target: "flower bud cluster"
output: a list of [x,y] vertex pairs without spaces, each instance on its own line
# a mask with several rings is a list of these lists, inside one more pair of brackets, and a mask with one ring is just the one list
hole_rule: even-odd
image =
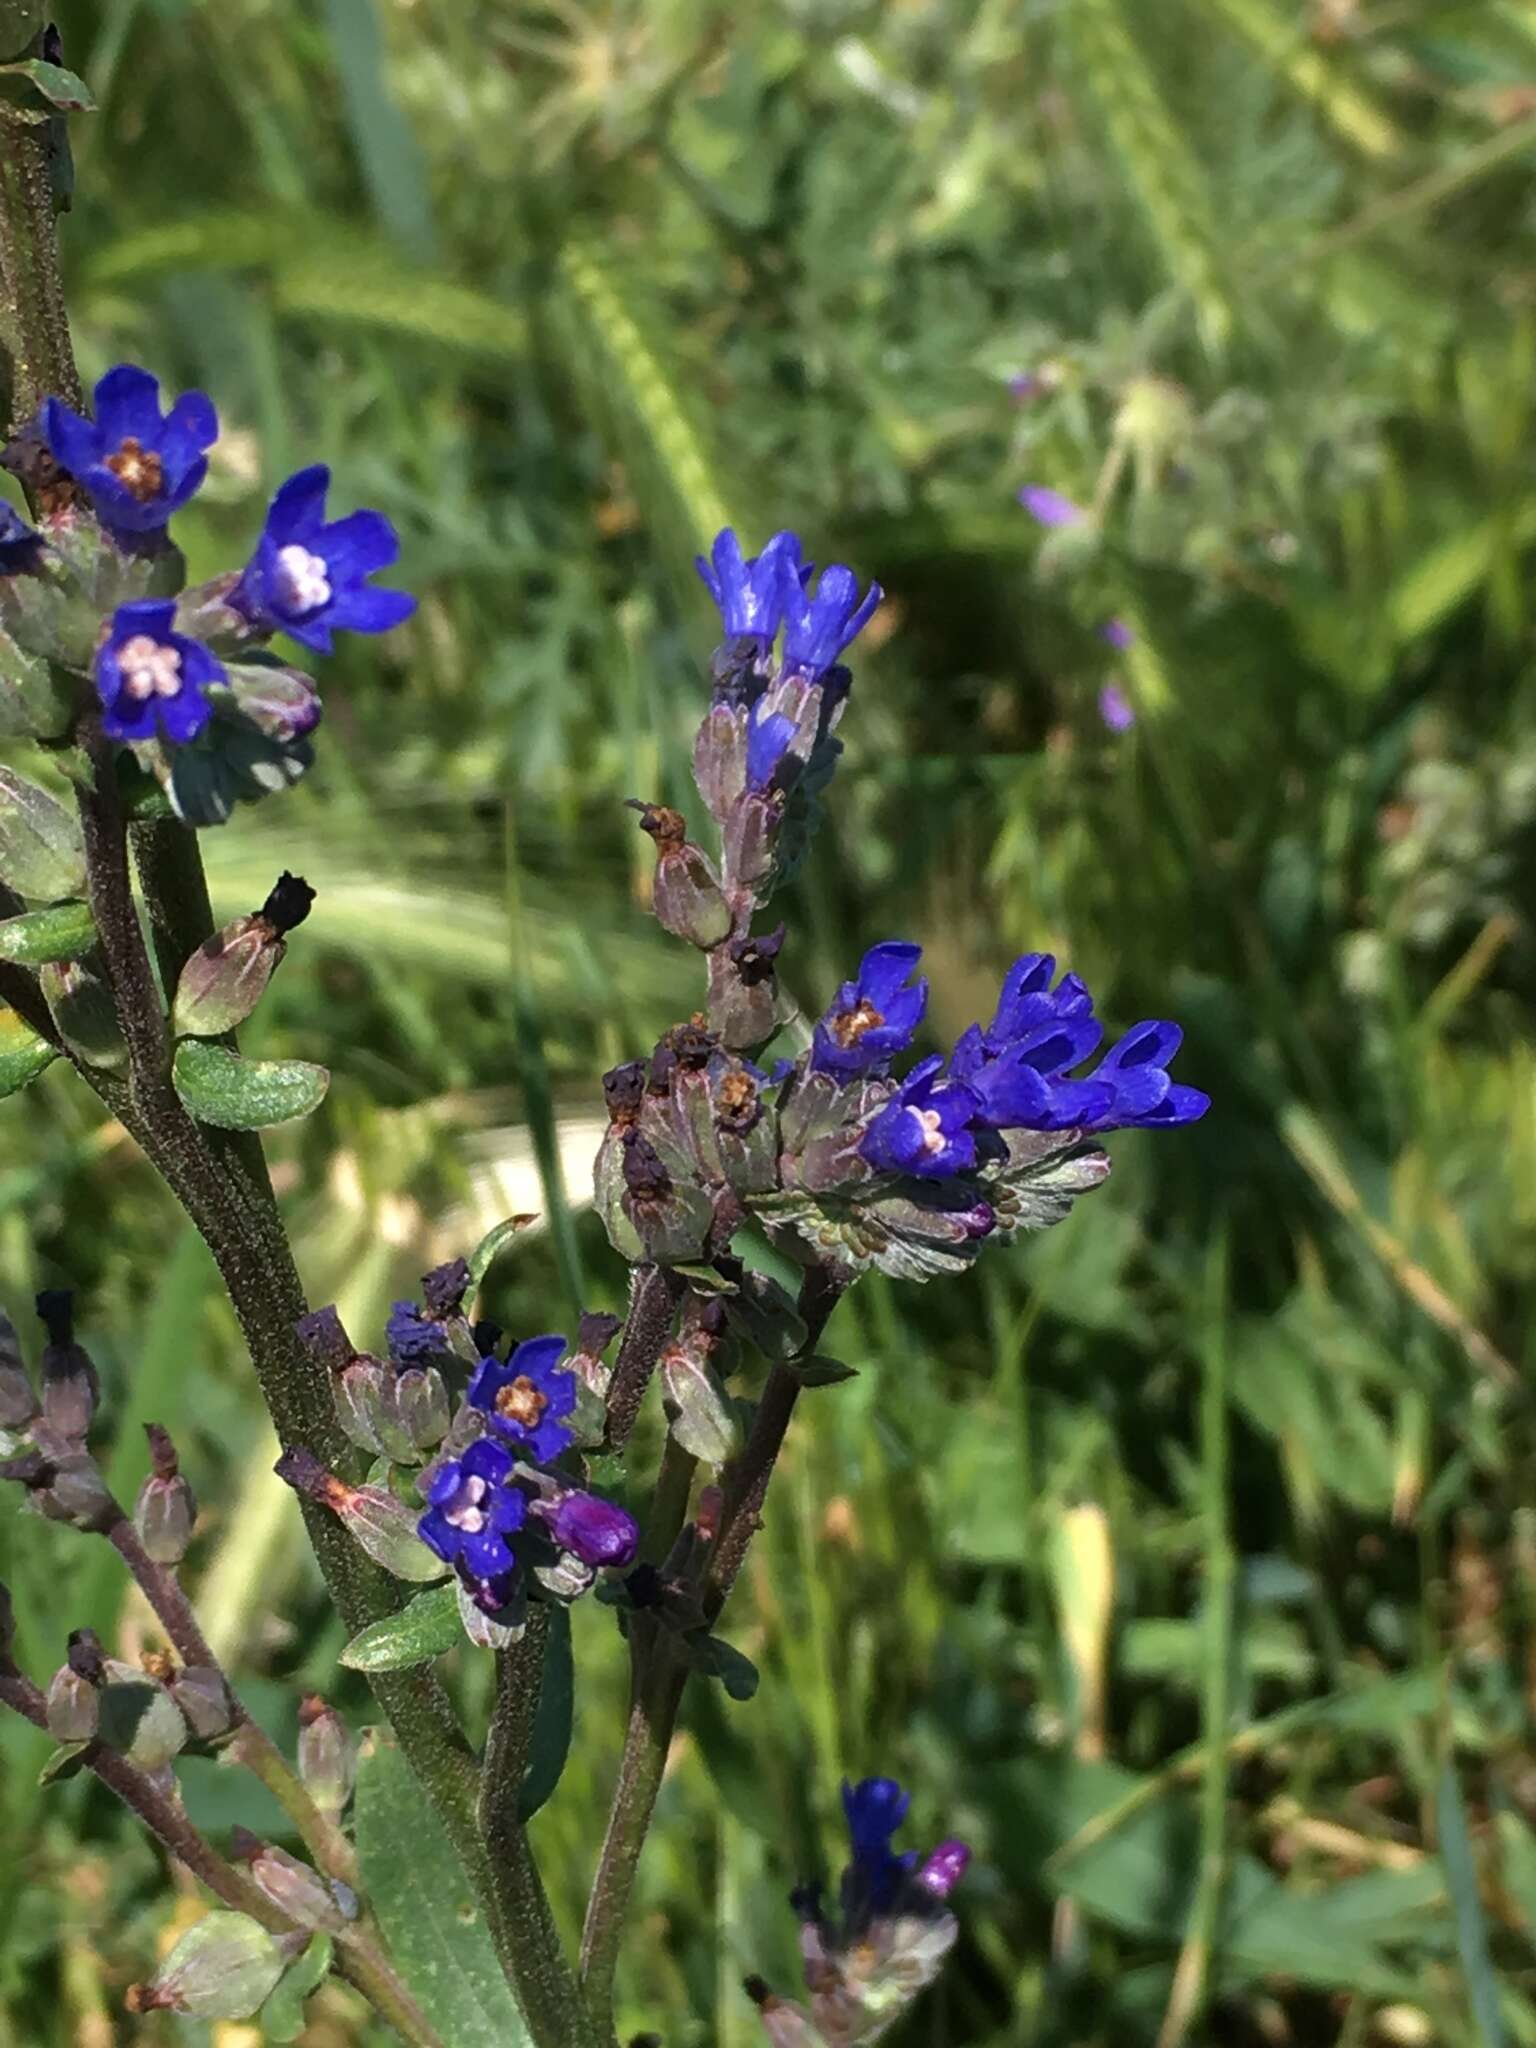
[[263,650],[278,632],[319,653],[330,653],[335,630],[384,632],[412,614],[414,599],[370,581],[396,560],[399,544],[387,519],[369,510],[326,521],[329,470],[318,464],[291,477],[274,496],[253,553],[245,565],[179,597],[183,564],[168,535],[170,521],[200,489],[220,424],[208,396],[191,391],[163,411],[157,380],[142,368],[123,363],[96,384],[92,420],[56,398],[46,400],[31,435],[66,481],[34,529],[8,507],[0,508],[0,732],[57,741],[89,714],[155,778],[177,813],[193,824],[221,822],[235,797],[250,800],[303,772],[310,758],[306,737],[321,717],[319,699],[308,676],[275,661]]
[[860,2048],[881,2038],[936,1976],[956,1939],[959,1926],[945,1903],[967,1868],[970,1851],[959,1840],[946,1841],[925,1858],[891,1849],[891,1838],[905,1818],[910,1801],[893,1779],[876,1778],[842,1786],[852,1854],[840,1882],[838,1911],[826,1910],[819,1886],[805,1886],[792,1897],[801,1919],[801,1944],[809,2006],[777,1997],[759,1978],[747,1984],[774,2048]]

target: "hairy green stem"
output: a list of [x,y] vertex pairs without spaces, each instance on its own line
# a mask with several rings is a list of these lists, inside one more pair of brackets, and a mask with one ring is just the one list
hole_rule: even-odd
[[537,2048],[605,2048],[607,2038],[588,2020],[578,1984],[568,1964],[519,1810],[540,1693],[549,1613],[533,1606],[522,1639],[497,1655],[497,1694],[486,1746],[479,1807],[481,1830],[487,1852],[495,1915],[507,1938],[514,1960],[514,1987]]
[[[626,1738],[602,1850],[587,1910],[582,1947],[582,1982],[589,2009],[600,2024],[608,2025],[625,1917],[676,1725],[688,1671],[676,1639],[652,1621],[638,1616],[632,1624],[632,1694]],[[764,1498],[801,1389],[792,1362],[773,1365],[746,1445],[727,1477],[725,1501],[705,1593],[706,1618],[714,1623],[739,1573],[759,1521]],[[814,1269],[806,1275],[797,1306],[807,1329],[804,1353],[814,1351],[843,1286],[831,1271]],[[672,1467],[667,1499],[674,1507],[678,1468]],[[665,1462],[657,1496],[670,1477]]]
[[[44,397],[54,393],[78,404],[80,389],[62,291],[57,240],[53,150],[56,138],[52,122],[26,122],[0,109],[0,431],[0,438],[9,439],[31,421]],[[40,53],[44,22],[33,7],[10,0],[0,20],[0,61]],[[35,469],[26,478],[30,495],[40,504],[48,497],[48,480]]]
[[634,1269],[631,1280],[629,1312],[608,1390],[605,1447],[615,1451],[625,1444],[637,1418],[648,1385],[671,1331],[684,1283],[667,1268],[647,1264]]

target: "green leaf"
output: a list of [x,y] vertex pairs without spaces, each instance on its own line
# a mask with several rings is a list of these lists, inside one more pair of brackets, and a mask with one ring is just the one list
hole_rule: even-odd
[[542,1681],[531,1737],[528,1763],[519,1795],[519,1816],[524,1821],[531,1819],[553,1794],[567,1761],[571,1740],[573,1713],[573,1665],[568,1607],[556,1604],[551,1608],[544,1650]]
[[305,2027],[304,2002],[322,1983],[331,1965],[332,1941],[328,1934],[320,1932],[315,1934],[301,1955],[288,1969],[261,2009],[259,2017],[265,2037],[272,2042],[289,2043],[300,2039]]
[[691,1668],[703,1676],[718,1678],[731,1699],[744,1702],[751,1699],[758,1690],[760,1675],[753,1661],[721,1637],[696,1632],[684,1638],[684,1648]]
[[857,1376],[857,1370],[838,1360],[818,1354],[788,1361],[791,1369],[804,1387],[813,1387],[842,1383]]
[[25,898],[46,903],[79,896],[84,891],[86,876],[84,845],[76,817],[51,794],[9,768],[0,765],[0,880]]
[[364,1890],[376,1913],[399,1970],[448,2048],[527,2048],[531,2038],[498,1963],[491,1939],[445,1830],[399,1750],[383,1731],[374,1730],[364,1739],[356,1792],[356,1833]]
[[12,1009],[0,1005],[0,1099],[19,1091],[46,1069],[58,1056],[57,1051]]
[[41,1787],[64,1782],[76,1775],[84,1766],[81,1761],[83,1752],[91,1745],[86,1741],[64,1743],[54,1749],[39,1771],[38,1782]]
[[96,930],[89,906],[82,902],[69,902],[0,921],[0,959],[27,965],[78,958],[96,943]]
[[1500,1979],[1493,1963],[1475,1859],[1466,1813],[1452,1758],[1448,1755],[1442,1769],[1436,1794],[1436,1810],[1442,1866],[1455,1913],[1457,1944],[1482,2048],[1503,2048],[1505,2035],[1501,2011]]
[[198,1120],[224,1129],[259,1130],[310,1114],[324,1098],[331,1076],[326,1068],[304,1062],[251,1061],[213,1044],[188,1039],[176,1047],[172,1075],[182,1103]]
[[668,1350],[661,1367],[664,1403],[672,1435],[686,1452],[715,1467],[724,1463],[737,1445],[737,1427],[731,1404],[712,1366],[703,1358],[693,1357],[679,1349]]
[[95,104],[85,83],[75,74],[62,66],[33,58],[0,66],[0,104],[10,109],[13,117],[29,122],[41,122],[60,112],[95,112]]
[[470,1281],[471,1290],[480,1285],[490,1267],[505,1248],[537,1219],[531,1215],[518,1215],[506,1219],[489,1230],[476,1246],[469,1259]]
[[341,1651],[340,1662],[349,1668],[362,1671],[396,1670],[419,1664],[445,1653],[463,1638],[454,1583],[450,1582],[418,1594],[401,1610],[363,1628]]

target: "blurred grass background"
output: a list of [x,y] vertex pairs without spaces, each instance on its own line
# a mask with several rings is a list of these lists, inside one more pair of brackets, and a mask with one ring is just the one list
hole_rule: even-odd
[[[1115,1177],[1059,1230],[922,1291],[863,1281],[828,1336],[862,1377],[808,1400],[729,1628],[765,1672],[757,1702],[693,1701],[645,1866],[621,2014],[677,2048],[743,2048],[759,2036],[740,1975],[796,1982],[788,1886],[834,1854],[837,1776],[891,1770],[915,1787],[913,1841],[958,1831],[977,1846],[958,1958],[899,2038],[946,2047],[1536,2042],[1536,1433],[1529,1394],[1536,1250],[1536,667],[1533,663],[1536,11],[1526,0],[764,0],[749,9],[688,0],[60,0],[67,51],[102,107],[76,126],[78,197],[64,234],[86,375],[127,356],[215,394],[225,424],[207,491],[177,525],[195,577],[240,559],[273,484],[317,456],[400,525],[417,621],[330,664],[319,767],[299,792],[204,838],[221,912],[249,910],[284,864],[308,875],[320,900],[246,1042],[334,1066],[326,1109],[272,1147],[310,1292],[373,1332],[391,1295],[514,1209],[554,1216],[492,1275],[495,1313],[522,1334],[622,1301],[622,1274],[584,1208],[599,1073],[692,1007],[691,967],[642,914],[649,849],[618,802],[631,793],[683,801],[711,628],[690,557],[728,517],[753,541],[787,523],[891,592],[864,646],[831,820],[793,894],[787,984],[812,1012],[868,941],[912,935],[928,948],[937,1043],[982,1014],[1015,951],[1049,945],[1089,978],[1113,1021],[1176,1015],[1214,1113],[1193,1131],[1117,1139]],[[367,1718],[303,1549],[231,1319],[207,1261],[131,1148],[58,1069],[2,1112],[0,1294],[19,1311],[39,1285],[73,1282],[109,1391],[104,1427],[121,1487],[142,1470],[141,1419],[172,1426],[206,1510],[194,1567],[211,1632],[280,1730],[302,1685]],[[149,1849],[83,1782],[40,1791],[30,1731],[0,1727],[0,2044],[21,2048],[200,2039],[120,2011],[176,1916]],[[578,1916],[616,1758],[622,1674],[610,1615],[577,1613],[581,1692],[574,1760],[536,1831],[562,1915]],[[30,1669],[46,1681],[71,1626],[144,1637],[112,1561],[3,1507],[0,1543]],[[264,1817],[229,1771],[186,1768],[188,1803],[212,1827]],[[1026,481],[1070,494],[1094,516],[1045,535],[1014,501]],[[313,2048],[375,2042],[340,1989],[312,2006]],[[1095,705],[1116,676],[1140,715],[1117,735]]]

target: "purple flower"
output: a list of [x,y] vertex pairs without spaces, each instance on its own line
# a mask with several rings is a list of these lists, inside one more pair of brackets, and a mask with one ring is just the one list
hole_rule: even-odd
[[735,531],[727,527],[716,536],[709,560],[697,556],[695,566],[720,612],[726,640],[753,638],[765,649],[775,640],[782,620],[786,588],[798,588],[803,574],[798,536],[786,530],[774,535],[756,558],[744,559]]
[[196,390],[182,395],[162,417],[157,379],[138,366],[121,364],[107,372],[94,388],[95,422],[86,419],[56,397],[45,400],[41,428],[53,458],[83,486],[103,524],[119,539],[161,531],[200,486],[208,470],[204,452],[218,437],[218,419],[209,397]]
[[1021,371],[1013,374],[1007,379],[1007,389],[1017,403],[1026,403],[1043,393],[1047,387],[1046,381],[1035,371]]
[[1097,1081],[1078,1082],[1067,1079],[1067,1070],[1087,1056],[1102,1035],[1096,1019],[1044,1025],[982,1061],[962,1077],[977,1104],[974,1121],[983,1128],[1053,1130],[1104,1126],[1100,1120],[1113,1108],[1114,1094],[1111,1086]]
[[1122,619],[1117,616],[1113,616],[1102,623],[1098,629],[1099,637],[1112,648],[1118,651],[1125,651],[1133,644],[1135,637],[1133,629]]
[[970,1847],[960,1839],[951,1838],[940,1844],[922,1863],[916,1873],[916,1882],[937,1899],[945,1900],[963,1877],[971,1859]]
[[548,1522],[555,1542],[590,1567],[615,1567],[630,1563],[638,1550],[639,1528],[627,1511],[589,1492],[571,1491],[560,1497]]
[[852,1918],[862,1911],[884,1912],[893,1904],[904,1879],[917,1862],[916,1852],[894,1853],[890,1847],[891,1837],[905,1819],[911,1801],[895,1780],[888,1778],[869,1778],[856,1784],[842,1783],[842,1801],[850,1837],[852,1860],[844,1875],[842,1887],[845,1912]]
[[779,571],[784,624],[783,671],[817,681],[836,663],[839,653],[855,639],[882,600],[883,590],[873,581],[860,600],[857,577],[850,568],[833,564],[822,571],[813,592],[809,586],[808,573],[784,558]]
[[320,653],[330,654],[334,629],[382,633],[401,623],[414,612],[417,600],[406,592],[370,587],[367,578],[397,561],[400,543],[389,520],[374,510],[360,510],[327,524],[324,509],[331,473],[326,465],[314,465],[290,477],[274,495],[258,545],[229,601],[261,631],[281,630]]
[[993,1021],[986,1035],[990,1050],[1000,1050],[1002,1046],[1047,1022],[1092,1018],[1094,1001],[1086,985],[1077,975],[1065,974],[1054,990],[1051,986],[1057,965],[1053,955],[1032,952],[1017,958],[1005,977]]
[[896,1094],[873,1120],[861,1143],[862,1156],[879,1171],[938,1177],[969,1171],[976,1163],[976,1140],[969,1127],[978,1107],[977,1099],[965,1085],[936,1080],[946,1062],[936,1054],[915,1067]]
[[28,524],[10,505],[0,501],[0,575],[30,574],[35,571],[45,544],[40,534]]
[[1136,711],[1119,683],[1111,682],[1104,685],[1098,693],[1098,710],[1102,723],[1112,732],[1121,733],[1136,725]]
[[206,687],[227,681],[223,666],[203,644],[173,631],[174,601],[140,600],[117,607],[108,637],[95,656],[95,679],[103,708],[102,729],[112,739],[147,742],[159,735],[177,744],[191,741],[203,730],[212,714]]
[[1210,1097],[1199,1089],[1172,1082],[1166,1070],[1183,1040],[1179,1025],[1165,1021],[1148,1021],[1135,1025],[1105,1056],[1086,1086],[1110,1086],[1113,1101],[1098,1117],[1084,1121],[1083,1128],[1093,1130],[1144,1127],[1175,1127],[1198,1120],[1210,1107]]
[[487,1582],[501,1595],[491,1604],[504,1605],[517,1562],[509,1539],[523,1526],[527,1512],[527,1496],[511,1482],[514,1458],[501,1444],[481,1437],[459,1459],[447,1461],[434,1472],[427,1489],[428,1506],[416,1526],[423,1542],[470,1581]]
[[1046,486],[1038,485],[1025,485],[1018,493],[1019,502],[1039,524],[1053,529],[1080,524],[1087,516],[1081,507],[1069,499]]
[[921,948],[911,943],[885,942],[870,949],[863,958],[857,980],[846,982],[815,1028],[811,1070],[847,1078],[867,1071],[908,1047],[926,1011],[928,985],[925,977],[909,988],[904,986],[921,956]]
[[519,1343],[505,1363],[492,1356],[484,1357],[469,1384],[468,1401],[486,1416],[489,1428],[497,1435],[526,1449],[537,1464],[549,1464],[570,1445],[574,1436],[561,1420],[575,1409],[578,1385],[573,1371],[559,1369],[559,1361],[567,1349],[564,1337],[548,1334]]

